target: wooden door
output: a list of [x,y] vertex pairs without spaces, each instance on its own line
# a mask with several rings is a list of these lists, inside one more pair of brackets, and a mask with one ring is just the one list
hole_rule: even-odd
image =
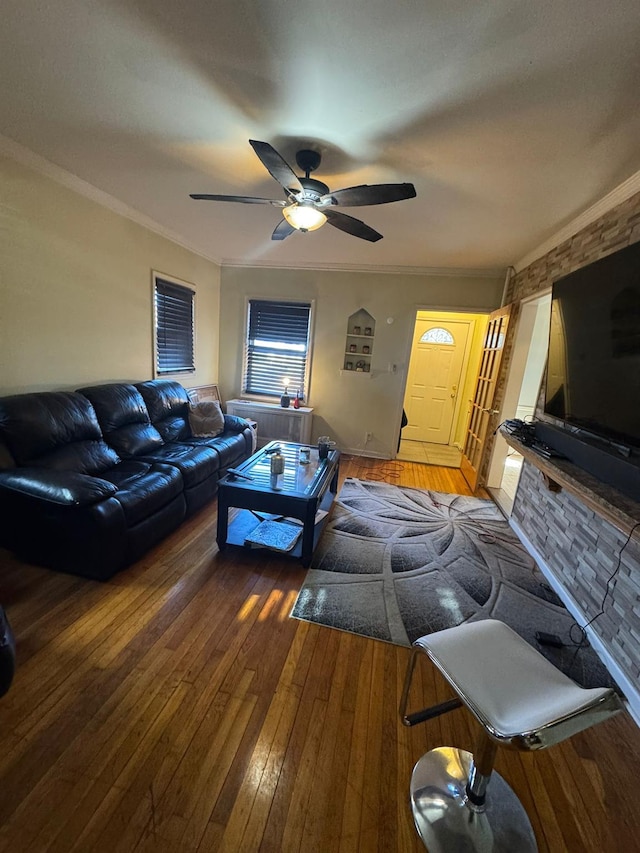
[[490,425],[499,411],[493,408],[493,404],[511,308],[511,304],[496,310],[490,315],[484,341],[482,357],[471,407],[469,422],[461,465],[461,470],[471,489],[476,489],[487,433]]
[[449,444],[460,382],[462,366],[471,324],[467,321],[450,321],[439,319],[416,320],[404,405],[408,423],[403,432],[403,438],[413,440]]

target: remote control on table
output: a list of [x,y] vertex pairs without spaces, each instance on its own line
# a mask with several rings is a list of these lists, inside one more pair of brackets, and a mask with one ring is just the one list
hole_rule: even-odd
[[253,480],[252,476],[241,472],[232,468],[228,468],[227,474],[235,478],[236,477],[248,480]]

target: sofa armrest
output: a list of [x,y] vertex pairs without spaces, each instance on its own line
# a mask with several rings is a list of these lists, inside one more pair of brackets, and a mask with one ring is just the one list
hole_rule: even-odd
[[117,488],[111,483],[102,479],[74,472],[52,470],[40,468],[16,468],[0,473],[0,489],[61,506],[89,506],[111,497],[117,493]]
[[224,414],[224,430],[237,433],[241,433],[250,426],[250,422],[246,419],[235,415]]

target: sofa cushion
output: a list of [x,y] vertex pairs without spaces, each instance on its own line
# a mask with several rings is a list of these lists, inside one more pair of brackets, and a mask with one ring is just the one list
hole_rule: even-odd
[[189,489],[208,478],[216,475],[220,466],[219,456],[215,451],[207,446],[196,446],[173,442],[155,450],[144,458],[172,465],[178,468],[183,478],[185,488]]
[[87,398],[75,392],[42,392],[0,398],[0,431],[3,441],[18,466],[29,466],[71,471],[89,475],[96,475],[119,462],[119,457],[104,440],[95,411]]
[[221,434],[224,430],[225,426],[225,419],[219,402],[215,401],[203,401],[190,406],[188,419],[192,436],[197,437],[214,437]]
[[79,393],[85,396],[92,404],[96,412],[99,423],[107,443],[124,459],[141,456],[163,445],[163,439],[150,421],[144,400],[134,385],[122,383],[114,383],[79,389]]
[[199,447],[203,446],[210,447],[218,454],[219,462],[220,476],[224,473],[224,469],[231,467],[246,459],[250,454],[247,450],[247,444],[244,433],[226,433],[214,438],[195,437],[190,439],[189,443]]
[[158,379],[139,383],[135,386],[143,398],[146,405],[151,422],[158,431],[165,442],[182,441],[191,435],[188,418],[190,404],[187,392],[181,384],[175,381]]
[[152,461],[127,460],[104,474],[104,478],[116,486],[117,492],[114,498],[122,507],[126,521],[127,527],[131,527],[152,516],[175,498],[181,496],[183,491],[183,482],[181,474],[176,467]]

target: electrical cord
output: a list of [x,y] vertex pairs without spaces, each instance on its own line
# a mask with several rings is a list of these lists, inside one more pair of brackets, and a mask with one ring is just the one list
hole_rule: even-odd
[[[582,626],[575,623],[570,627],[569,636],[573,644],[577,646],[576,653],[583,645],[588,644],[588,638],[585,630],[598,618],[604,614],[606,601],[610,593],[613,593],[622,561],[622,555],[624,551],[629,544],[635,531],[640,527],[640,522],[636,522],[631,529],[624,543],[619,551],[616,565],[613,571],[607,580],[604,594],[599,611],[587,622]],[[580,631],[580,640],[576,641],[573,635],[576,628]]]

